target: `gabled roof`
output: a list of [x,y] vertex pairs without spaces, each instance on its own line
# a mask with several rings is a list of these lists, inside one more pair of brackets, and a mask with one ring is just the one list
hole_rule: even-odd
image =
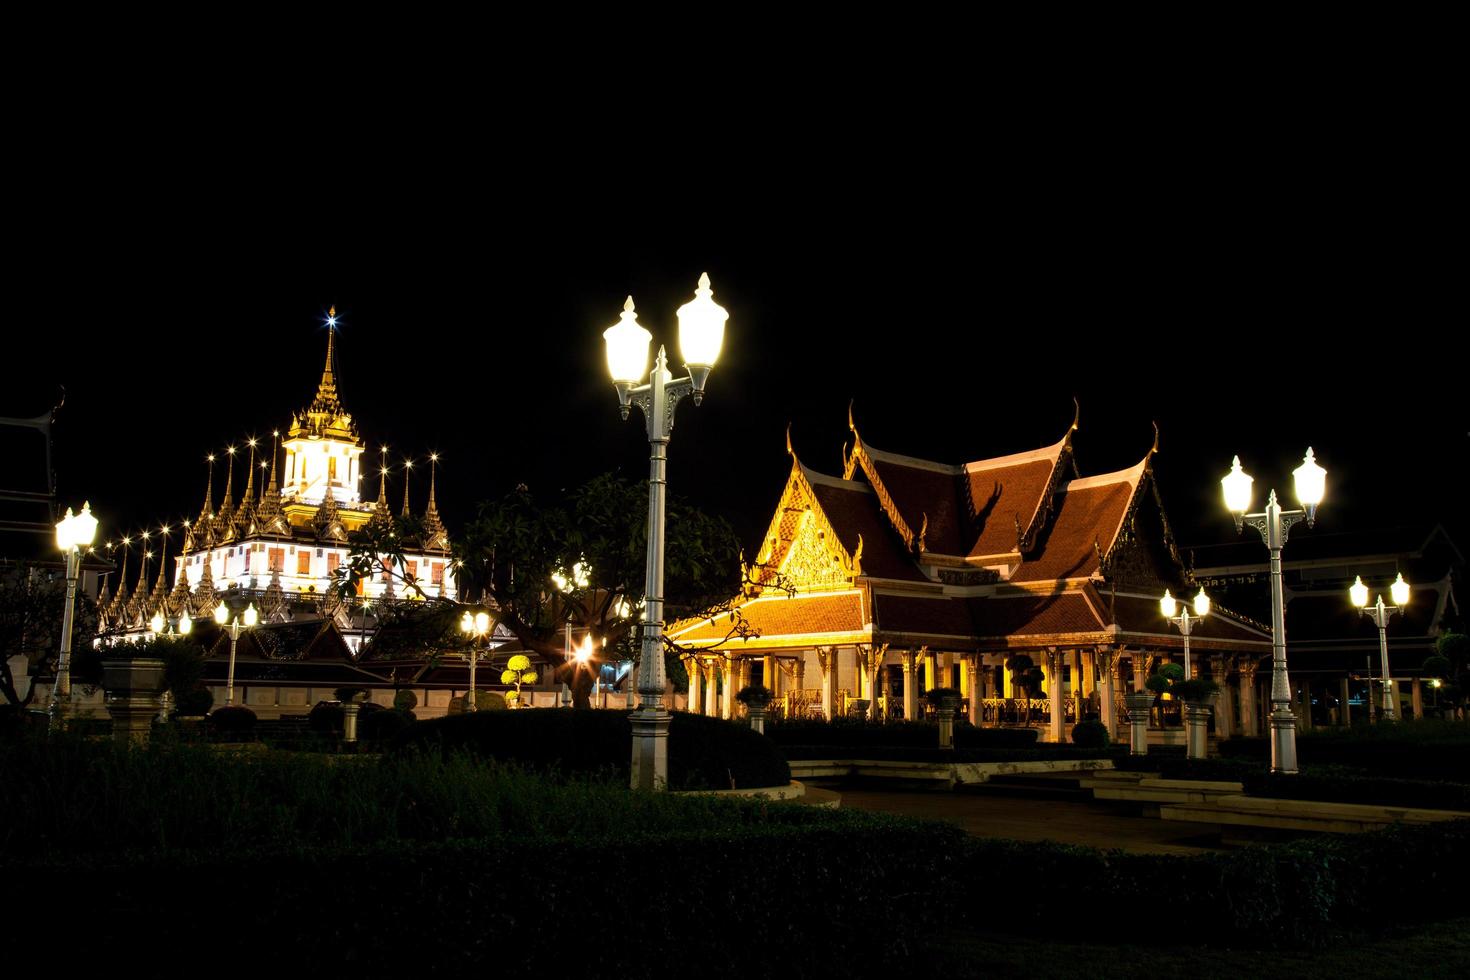
[[1057,444],[1028,452],[969,463],[964,467],[969,506],[977,525],[976,535],[968,553],[971,558],[1008,555],[1025,550],[1033,544],[1048,511],[1048,505],[1064,473],[1064,459],[1070,455],[1071,429]]
[[1054,519],[1038,540],[1038,550],[1027,558],[1011,578],[1013,582],[1051,581],[1091,577],[1100,571],[1103,558],[1111,553],[1150,471],[1151,452],[1141,462],[1125,470],[1068,481],[1060,490]]
[[820,474],[802,465],[803,475],[809,484],[816,502],[832,527],[844,549],[851,555],[859,555],[859,541],[862,545],[859,559],[863,575],[868,577],[918,581],[924,580],[893,528],[884,521],[871,488],[861,483]]
[[[861,590],[790,595],[763,595],[739,605],[739,612],[749,626],[758,631],[760,636],[746,642],[734,638],[725,648],[737,651],[761,640],[768,641],[795,636],[832,636],[865,632],[868,624]],[[670,639],[680,643],[708,643],[726,638],[731,623],[730,614],[686,624],[670,632]]]

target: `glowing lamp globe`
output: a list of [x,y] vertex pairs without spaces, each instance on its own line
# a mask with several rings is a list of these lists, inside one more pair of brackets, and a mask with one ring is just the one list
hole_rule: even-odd
[[1367,607],[1369,588],[1361,582],[1361,576],[1357,576],[1354,583],[1349,589],[1351,600],[1354,606],[1361,608]]
[[702,273],[694,299],[677,310],[681,355],[688,366],[711,367],[715,364],[720,354],[728,312],[713,301],[708,274]]
[[258,621],[258,614],[252,602],[247,608],[244,614],[244,624],[247,628],[255,626]]
[[476,614],[474,618],[475,631],[482,635],[488,632],[490,628],[490,618],[488,614],[482,611]]
[[474,621],[470,612],[466,611],[463,615],[460,622],[460,629],[467,634],[472,633],[474,628]]
[[1297,496],[1302,505],[1310,509],[1320,504],[1325,496],[1325,481],[1326,471],[1315,462],[1313,450],[1309,447],[1304,458],[1303,464],[1293,471]]
[[1160,607],[1163,617],[1171,619],[1177,615],[1177,602],[1167,588],[1160,602]]
[[637,322],[632,297],[628,296],[619,323],[603,331],[609,371],[615,383],[637,384],[643,381],[648,371],[649,350],[652,334]]
[[149,624],[153,632],[156,634],[162,633],[165,625],[165,620],[161,613],[156,612],[150,620]]
[[1400,572],[1390,589],[1394,604],[1400,607],[1404,607],[1408,604],[1410,593],[1410,589],[1409,584],[1404,581]]
[[178,625],[179,632],[183,635],[189,635],[192,629],[193,621],[186,610],[181,616]]
[[230,615],[230,611],[223,599],[213,612],[214,620],[220,625],[224,625],[228,622]]
[[1253,478],[1242,470],[1239,456],[1234,456],[1231,472],[1221,480],[1226,505],[1228,510],[1236,514],[1243,514],[1250,508]]
[[1207,616],[1210,610],[1210,600],[1202,588],[1193,601],[1194,609],[1197,616],[1202,617]]
[[82,548],[92,546],[99,521],[91,514],[89,502],[84,502],[83,511],[74,518],[72,539],[75,547]]
[[70,552],[74,546],[74,523],[75,519],[72,509],[68,507],[64,518],[56,524],[56,539],[58,549],[64,552]]

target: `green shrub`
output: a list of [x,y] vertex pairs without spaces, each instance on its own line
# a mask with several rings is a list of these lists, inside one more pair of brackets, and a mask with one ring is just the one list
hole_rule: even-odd
[[341,734],[345,726],[345,712],[343,706],[337,702],[320,701],[309,711],[307,727],[310,731],[320,734]]
[[[1350,729],[1323,728],[1297,734],[1298,759],[1304,767],[1341,766],[1384,777],[1470,783],[1470,725],[1448,719],[1356,725]],[[1219,745],[1221,757],[1253,759],[1265,767],[1269,758],[1269,744],[1266,738],[1224,739]]]
[[476,691],[475,703],[477,711],[490,711],[507,710],[507,702],[505,696],[498,691]]
[[1085,748],[1102,748],[1107,746],[1109,742],[1109,734],[1106,726],[1098,721],[1083,721],[1073,726],[1071,733],[1071,740],[1074,745]]
[[401,689],[395,692],[393,703],[393,707],[398,710],[406,711],[410,711],[418,706],[418,700],[416,694],[411,690],[405,689]]
[[361,717],[359,723],[360,738],[368,741],[381,742],[394,738],[415,723],[410,713],[390,710],[380,710]]
[[212,732],[224,736],[240,736],[253,734],[257,722],[257,717],[254,711],[244,705],[232,705],[215,709],[208,717],[208,723]]
[[958,700],[964,696],[957,688],[947,687],[940,687],[925,691],[923,696],[928,704],[939,708],[946,699]]
[[[403,733],[393,744],[396,751],[436,746],[449,750],[465,748],[481,756],[564,773],[602,773],[626,780],[631,758],[631,727],[627,712],[614,710],[525,709],[516,711],[466,714],[421,722]],[[775,744],[746,726],[719,719],[679,712],[673,715],[669,743],[669,782],[672,789],[699,788],[723,789],[734,788],[787,785],[790,771]]]
[[337,688],[334,692],[334,699],[341,702],[350,702],[360,695],[367,695],[367,689],[362,687],[349,686]]
[[735,695],[735,699],[742,704],[749,706],[757,704],[764,705],[769,704],[772,698],[772,692],[761,684],[743,686]]
[[1201,702],[1206,701],[1215,696],[1220,689],[1219,684],[1212,680],[1201,678],[1194,678],[1187,680],[1181,680],[1174,683],[1168,690],[1171,695],[1186,702]]

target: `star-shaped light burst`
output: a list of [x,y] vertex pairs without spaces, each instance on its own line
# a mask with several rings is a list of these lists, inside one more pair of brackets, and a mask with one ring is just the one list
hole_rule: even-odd
[[330,329],[336,329],[337,325],[337,318],[334,305],[330,307],[326,320],[326,326]]

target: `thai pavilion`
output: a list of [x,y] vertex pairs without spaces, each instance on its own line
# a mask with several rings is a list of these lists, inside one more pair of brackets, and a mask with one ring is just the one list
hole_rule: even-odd
[[[841,476],[822,474],[802,463],[787,440],[792,469],[749,578],[755,582],[734,606],[749,639],[731,638],[730,616],[676,624],[669,635],[683,650],[690,676],[690,704],[701,713],[731,716],[734,691],[757,681],[774,691],[778,708],[788,714],[918,716],[922,690],[958,687],[969,722],[980,725],[1044,723],[1046,738],[1059,742],[1069,721],[1095,714],[1117,734],[1124,693],[1138,688],[1159,660],[1182,660],[1182,638],[1159,611],[1165,587],[1185,596],[1194,583],[1176,548],[1151,465],[1158,441],[1134,467],[1085,477],[1077,473],[1071,449],[1077,420],[1054,443],[1031,451],[955,465],[897,455],[864,443],[849,410],[852,450],[844,446]],[[1270,629],[1216,606],[1191,635],[1194,674],[1227,682],[1216,706],[1216,733],[1257,729],[1265,715],[1257,680],[1269,680]],[[1022,652],[1043,671],[1042,698],[1023,697],[1005,663]]]

